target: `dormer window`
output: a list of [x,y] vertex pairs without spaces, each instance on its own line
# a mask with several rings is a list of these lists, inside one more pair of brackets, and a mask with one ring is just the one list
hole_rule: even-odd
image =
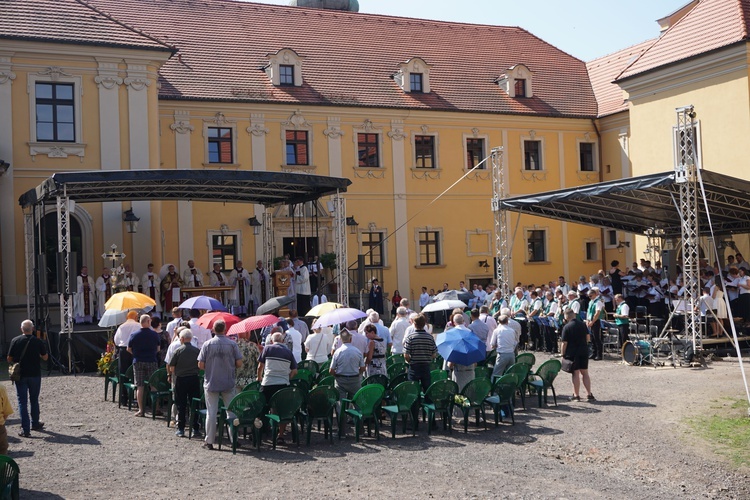
[[505,91],[510,97],[514,98],[533,97],[533,91],[532,82],[533,74],[526,65],[518,64],[509,68],[498,78],[497,82],[501,89]]
[[286,86],[294,86],[294,65],[279,65],[279,85]]
[[304,58],[300,56],[292,49],[286,48],[278,51],[278,52],[267,55],[269,63],[264,69],[274,86],[302,86],[303,82],[302,73],[302,66]]
[[410,92],[423,92],[423,73],[410,73]]
[[411,93],[430,93],[430,71],[432,66],[427,64],[422,58],[414,57],[399,65],[400,69],[393,77],[397,84],[402,88],[404,92]]

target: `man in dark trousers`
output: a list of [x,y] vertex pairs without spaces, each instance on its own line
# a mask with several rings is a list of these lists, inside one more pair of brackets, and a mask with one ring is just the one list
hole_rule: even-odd
[[136,392],[139,409],[134,415],[142,417],[145,415],[144,397],[145,393],[145,386],[151,376],[158,368],[158,359],[157,355],[160,348],[160,339],[158,334],[150,328],[151,324],[151,319],[149,315],[145,314],[140,317],[141,329],[133,333],[128,344],[128,351],[133,355],[134,363],[134,378],[136,385]]
[[[46,344],[33,335],[34,328],[33,321],[26,319],[21,324],[22,335],[16,337],[11,341],[7,358],[8,363],[21,363],[21,379],[15,383],[22,429],[18,435],[22,437],[31,437],[30,430],[40,430],[44,429],[44,423],[40,421],[39,396],[41,388],[41,370],[40,361],[48,359]],[[29,401],[30,406],[31,420],[28,411]]]
[[[176,349],[169,363],[169,376],[170,382],[174,381],[175,403],[177,407],[177,423],[178,429],[175,434],[179,437],[184,437],[186,417],[189,405],[193,398],[200,398],[198,357],[200,350],[191,343],[193,336],[190,327],[179,327],[179,338],[182,345]],[[198,412],[196,412],[194,422],[191,423],[195,435],[199,435]]]
[[379,284],[378,279],[373,278],[369,292],[369,307],[376,311],[381,317],[384,311],[383,300],[383,293],[382,288]]

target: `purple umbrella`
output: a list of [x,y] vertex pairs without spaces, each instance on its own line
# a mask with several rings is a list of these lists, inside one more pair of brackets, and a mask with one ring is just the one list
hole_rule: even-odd
[[198,309],[214,311],[226,311],[226,309],[219,300],[207,296],[201,295],[199,296],[195,296],[188,299],[177,306],[182,309]]
[[365,312],[352,308],[339,308],[322,315],[319,319],[314,322],[312,327],[313,329],[321,327],[330,326],[347,322],[353,320],[361,319],[367,316]]

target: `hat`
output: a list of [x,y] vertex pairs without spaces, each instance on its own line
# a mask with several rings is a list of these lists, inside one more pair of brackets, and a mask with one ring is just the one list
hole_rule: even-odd
[[135,320],[138,318],[138,312],[134,310],[132,310],[128,312],[126,317],[130,320],[130,319]]

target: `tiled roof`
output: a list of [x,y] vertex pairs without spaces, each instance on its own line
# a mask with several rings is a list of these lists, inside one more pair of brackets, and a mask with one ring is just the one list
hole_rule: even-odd
[[[581,117],[595,117],[597,109],[585,64],[520,28],[464,24],[260,4],[223,0],[87,0],[93,5],[122,21],[177,46],[180,56],[172,58],[161,69],[161,98],[184,99],[342,105]],[[262,68],[268,64],[267,55],[284,48],[292,49],[303,58],[304,85],[300,87],[273,87]],[[404,93],[392,78],[401,63],[417,55],[433,66],[430,75],[431,94]],[[526,64],[534,74],[534,97],[512,99],[494,82],[506,69],[518,63]]]
[[154,38],[102,13],[82,0],[1,0],[0,5],[0,39],[16,39],[89,45],[125,47],[162,50],[173,50],[169,46]]
[[618,79],[624,79],[659,67],[718,49],[747,39],[750,16],[750,0],[701,0],[690,12],[672,26],[650,47],[635,61],[624,70]]
[[649,40],[588,62],[587,67],[589,75],[598,106],[598,116],[600,117],[627,110],[627,104],[624,99],[622,88],[613,81],[627,65],[631,63],[644,51],[654,43],[655,39]]

